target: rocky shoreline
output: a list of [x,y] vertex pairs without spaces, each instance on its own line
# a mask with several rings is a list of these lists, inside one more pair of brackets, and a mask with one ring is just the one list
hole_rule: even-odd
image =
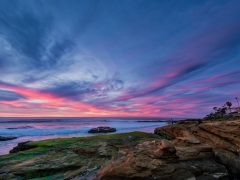
[[238,180],[240,176],[240,120],[230,120],[226,121],[189,121],[181,122],[155,129],[155,134],[136,132],[120,134],[102,135],[90,137],[85,137],[47,140],[36,142],[28,142],[20,145],[9,155],[0,156],[0,179],[31,179],[35,178],[58,179],[99,179],[103,180],[142,179],[153,179],[166,180],[174,179],[178,180],[187,179],[234,179]]

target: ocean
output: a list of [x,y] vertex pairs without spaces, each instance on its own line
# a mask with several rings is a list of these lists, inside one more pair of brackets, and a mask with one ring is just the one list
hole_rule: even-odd
[[0,155],[8,154],[10,150],[14,147],[20,142],[31,141],[35,141],[48,139],[59,138],[71,137],[90,136],[94,134],[88,134],[89,129],[100,126],[108,126],[113,127],[117,129],[117,133],[129,132],[134,131],[153,132],[156,127],[164,126],[168,123],[160,120],[131,119],[109,118],[0,118],[0,136],[16,136],[17,139],[6,141],[0,141]]

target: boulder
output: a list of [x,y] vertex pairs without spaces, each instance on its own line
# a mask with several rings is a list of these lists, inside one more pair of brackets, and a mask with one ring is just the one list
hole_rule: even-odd
[[0,136],[0,141],[4,141],[13,140],[17,138],[18,137],[10,136]]
[[98,128],[93,128],[88,131],[88,133],[107,133],[116,132],[116,128],[108,127],[96,127]]

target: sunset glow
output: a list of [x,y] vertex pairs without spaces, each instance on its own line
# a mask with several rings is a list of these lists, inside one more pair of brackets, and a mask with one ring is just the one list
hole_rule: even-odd
[[240,2],[236,0],[222,1],[194,1],[166,3],[168,1],[126,1],[93,1],[53,1],[12,1],[14,2],[0,1],[0,117],[121,117],[202,117],[211,110],[213,106],[220,106],[225,102],[240,96],[240,12],[239,8]]

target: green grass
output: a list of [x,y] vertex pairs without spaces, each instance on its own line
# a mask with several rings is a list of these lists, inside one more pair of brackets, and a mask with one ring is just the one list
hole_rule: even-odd
[[[30,142],[28,144],[36,146],[34,148],[16,153],[3,156],[0,156],[0,180],[2,178],[1,173],[8,171],[7,177],[11,177],[23,179],[63,179],[68,176],[73,177],[95,167],[99,167],[108,161],[117,154],[119,148],[126,146],[131,146],[143,140],[160,138],[158,136],[153,134],[141,132],[131,132],[129,133],[113,134],[71,138],[63,138]],[[105,149],[103,155],[99,152],[101,148]]]

